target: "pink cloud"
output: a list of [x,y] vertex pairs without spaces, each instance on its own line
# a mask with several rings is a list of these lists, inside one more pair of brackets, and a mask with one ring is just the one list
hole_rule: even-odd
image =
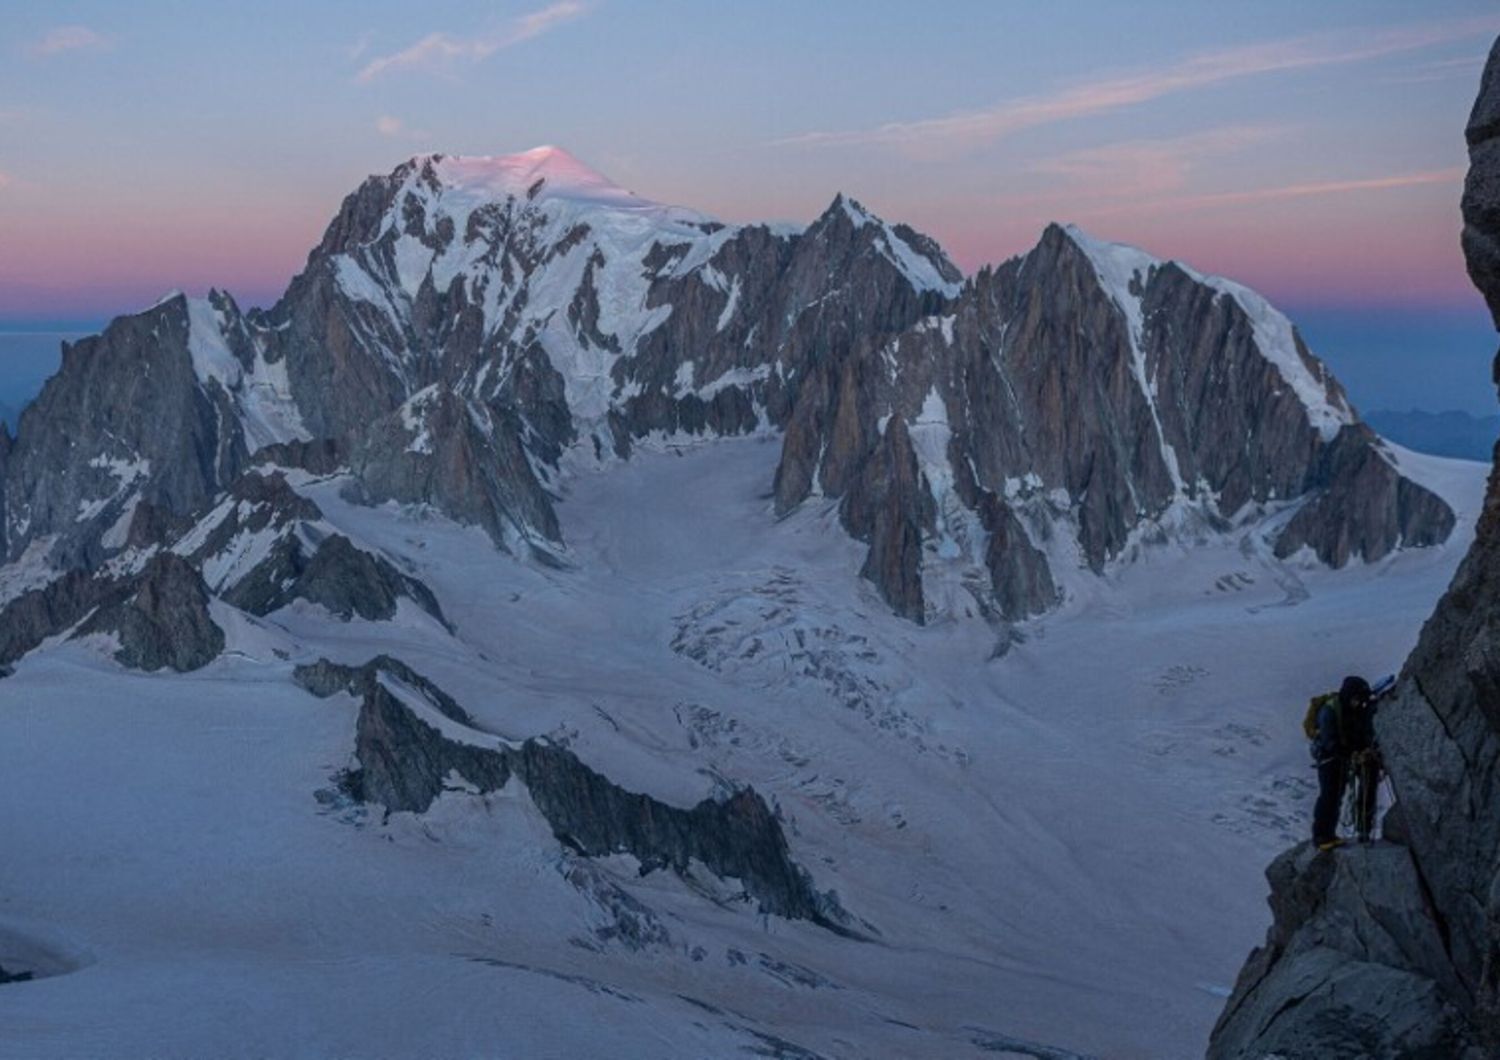
[[441,32],[432,33],[403,50],[387,56],[377,57],[364,66],[355,77],[358,82],[367,83],[387,73],[405,70],[441,70],[459,62],[478,63],[500,51],[537,37],[564,23],[580,18],[588,12],[588,5],[577,0],[562,0],[549,6],[513,19],[498,33],[469,37],[461,37]]
[[1464,167],[1450,167],[1428,171],[1341,180],[1303,182],[1264,188],[1166,197],[1154,200],[1137,201],[1123,207],[1095,211],[1084,216],[1106,216],[1119,213],[1142,214],[1189,211],[1205,208],[1255,204],[1283,200],[1410,188],[1434,185],[1457,185],[1463,182],[1466,171]]

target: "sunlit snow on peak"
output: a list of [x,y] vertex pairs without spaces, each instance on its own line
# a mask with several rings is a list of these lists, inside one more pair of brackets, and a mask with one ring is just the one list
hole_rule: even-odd
[[[1338,388],[1330,386],[1330,379],[1322,363],[1309,363],[1300,352],[1291,321],[1250,288],[1216,275],[1202,273],[1174,259],[1172,263],[1197,282],[1235,300],[1251,323],[1260,354],[1273,364],[1306,409],[1310,424],[1329,442],[1343,426],[1354,422],[1354,415]],[[1151,271],[1165,262],[1132,245],[1097,240],[1071,224],[1062,227],[1069,238],[1089,258],[1104,287],[1125,313],[1137,351],[1143,335],[1142,296]],[[1133,280],[1140,284],[1132,291]]]
[[653,207],[659,205],[618,185],[561,147],[545,144],[517,154],[489,156],[420,156],[414,160],[420,169],[430,165],[435,178],[446,188],[491,199],[507,198],[562,199],[625,208]]

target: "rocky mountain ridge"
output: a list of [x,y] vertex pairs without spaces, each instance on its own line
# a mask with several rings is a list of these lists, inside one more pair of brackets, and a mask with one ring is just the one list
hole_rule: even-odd
[[[1209,1057],[1492,1057],[1500,1050],[1500,453],[1498,449],[1474,543],[1422,633],[1393,693],[1376,714],[1376,736],[1396,794],[1379,843],[1319,854],[1304,845],[1285,854],[1268,870],[1275,921],[1263,946],[1250,956],[1214,1032]],[[1467,129],[1470,165],[1463,198],[1463,245],[1470,273],[1500,329],[1500,47],[1492,48]],[[1499,355],[1493,380],[1500,386]]]
[[1436,495],[1406,477],[1285,319],[1248,289],[1053,225],[1033,250],[966,281],[933,241],[840,195],[809,226],[729,225],[625,192],[556,147],[496,158],[417,157],[352,192],[276,306],[245,312],[226,294],[169,298],[67,349],[62,366],[0,451],[0,538],[7,558],[54,571],[103,568],[170,521],[211,511],[258,462],[316,460],[322,473],[348,473],[347,493],[365,503],[423,504],[485,530],[499,549],[553,563],[567,555],[554,505],[573,462],[624,460],[641,441],[766,433],[784,438],[773,498],[779,513],[819,496],[838,503],[842,526],[869,547],[862,573],[897,612],[918,622],[963,605],[1011,622],[1049,610],[1079,569],[1099,573],[1143,541],[1241,527],[1284,511],[1271,543],[1282,557],[1307,549],[1330,566],[1446,539],[1454,516]]

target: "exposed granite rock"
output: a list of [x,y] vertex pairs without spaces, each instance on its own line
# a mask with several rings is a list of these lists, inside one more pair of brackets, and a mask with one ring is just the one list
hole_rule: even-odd
[[1293,517],[1276,541],[1275,553],[1282,558],[1310,546],[1324,562],[1340,568],[1355,556],[1374,562],[1398,547],[1425,547],[1446,541],[1456,522],[1451,508],[1429,491],[1401,475],[1373,432],[1361,424],[1345,427],[1320,455],[1320,462],[1313,474],[1317,492]]
[[54,552],[59,566],[94,565],[103,555],[97,538],[124,513],[135,497],[182,514],[195,509],[238,474],[247,456],[242,436],[220,433],[221,422],[234,418],[223,394],[200,387],[189,348],[189,303],[179,295],[139,314],[117,318],[100,335],[64,345],[62,366],[23,413],[15,446],[6,466],[8,558],[16,558],[31,540],[51,534],[61,535]]
[[300,539],[294,536],[282,539],[268,557],[224,594],[225,601],[255,615],[266,615],[298,598],[320,605],[345,621],[357,616],[368,621],[384,621],[395,617],[398,598],[407,597],[445,626],[449,626],[434,595],[422,581],[399,572],[388,560],[355,547],[346,536],[335,534],[324,539],[308,559]]
[[187,519],[166,515],[153,505],[138,505],[128,541],[146,555],[164,546],[184,555],[196,568],[213,572],[209,589],[230,604],[254,615],[265,615],[301,598],[320,605],[344,620],[357,616],[374,622],[394,617],[398,598],[409,598],[446,626],[440,605],[424,583],[400,571],[387,559],[355,547],[348,538],[334,532],[316,503],[294,490],[281,472],[253,469],[240,476],[216,501]]
[[340,692],[346,692],[357,697],[364,697],[377,685],[379,675],[385,673],[418,690],[440,713],[464,726],[475,728],[475,723],[456,701],[435,684],[397,658],[383,654],[358,667],[335,663],[325,658],[318,659],[317,663],[300,665],[294,669],[293,678],[296,683],[319,698],[327,698]]
[[[265,473],[250,471],[236,479],[222,496],[187,520],[176,520],[164,527],[173,536],[166,538],[148,538],[146,545],[174,541],[197,566],[223,554],[240,538],[322,519],[322,512],[314,502],[293,490],[280,472]],[[183,538],[192,533],[190,541]]]
[[[443,791],[455,785],[483,793],[502,789],[514,774],[524,785],[561,843],[587,857],[626,853],[638,858],[644,872],[667,867],[682,874],[696,860],[721,877],[738,879],[765,912],[811,921],[843,933],[837,901],[814,890],[809,875],[792,860],[779,820],[755,791],[745,788],[724,801],[707,799],[686,810],[619,787],[561,746],[535,738],[516,745],[476,730],[449,696],[397,660],[382,656],[357,669],[322,661],[296,669],[296,681],[320,697],[346,690],[362,698],[354,748],[360,767],[349,776],[348,787],[361,800],[382,804],[389,811],[425,812]],[[421,717],[424,704],[449,721]],[[398,695],[386,682],[391,678],[407,690]]]
[[[836,373],[852,345],[869,337],[897,333],[944,306],[963,277],[934,241],[902,225],[888,225],[841,194],[806,230],[797,234],[777,233],[763,225],[742,228],[718,245],[707,267],[679,274],[673,268],[680,258],[665,249],[646,305],[673,309],[665,322],[645,336],[634,356],[616,363],[614,373],[619,389],[636,391],[610,416],[619,452],[628,453],[631,440],[652,432],[729,435],[749,433],[765,423],[784,425],[796,409],[801,386],[819,371]],[[927,267],[931,275],[916,279],[898,264],[898,244]]]
[[268,465],[305,470],[316,475],[328,475],[336,473],[346,465],[348,456],[345,444],[338,439],[325,438],[310,440],[296,440],[274,443],[262,447],[251,454],[250,461],[252,465]]
[[[201,510],[253,463],[330,475],[350,467],[356,501],[421,503],[485,530],[499,547],[552,560],[561,535],[552,503],[566,450],[580,442],[602,460],[653,434],[726,435],[785,429],[774,500],[783,515],[812,494],[838,499],[844,528],[871,547],[863,572],[898,612],[920,622],[928,615],[923,568],[962,556],[961,580],[988,613],[1019,620],[1057,601],[1046,545],[1055,533],[1071,534],[1096,572],[1177,508],[1220,530],[1233,518],[1313,494],[1277,545],[1284,554],[1308,544],[1329,564],[1442,539],[1453,521],[1443,502],[1373,459],[1368,431],[1328,445],[1303,401],[1326,404],[1339,422],[1356,422],[1338,385],[1279,316],[1244,289],[1051,225],[1030,253],[965,282],[932,239],[880,219],[842,194],[808,227],[735,226],[619,193],[621,205],[553,190],[551,182],[583,166],[552,148],[504,159],[414,158],[353,192],[273,309],[242,313],[229,296],[172,297],[67,350],[62,370],[25,414],[11,454],[0,453],[0,550],[13,559],[36,537],[49,537],[55,567],[95,567],[124,551],[162,545],[177,519]],[[1289,387],[1277,364],[1307,376]],[[1276,357],[1259,348],[1270,325]],[[283,542],[277,563],[299,563]]]
[[110,598],[79,627],[78,636],[99,633],[115,634],[120,643],[114,657],[124,666],[152,672],[167,666],[181,673],[205,666],[222,652],[225,642],[224,632],[210,617],[208,607],[210,596],[199,572],[185,558],[167,551],[154,556],[140,573],[117,585]]
[[1466,131],[1470,161],[1462,202],[1464,225],[1461,238],[1470,278],[1485,299],[1496,323],[1500,328],[1500,71],[1494,63],[1492,52],[1491,61],[1485,68],[1478,94]]
[[98,578],[82,570],[73,570],[64,573],[47,585],[24,592],[0,609],[0,664],[14,662],[49,638],[67,630],[82,620],[115,590],[112,580]]
[[492,792],[504,787],[512,773],[512,760],[500,741],[474,733],[475,743],[449,739],[415,713],[376,678],[367,684],[357,724],[355,753],[360,766],[349,778],[349,789],[359,800],[381,804],[389,811],[424,812],[444,790],[451,776],[481,793]]
[[925,609],[920,572],[923,525],[931,523],[931,499],[920,481],[918,468],[905,420],[894,418],[875,449],[874,458],[860,467],[856,480],[861,486],[846,493],[840,511],[846,526],[858,537],[869,541],[870,549],[860,574],[874,583],[896,613],[920,623],[924,621]]
[[481,526],[500,548],[513,550],[522,542],[558,542],[561,534],[550,499],[534,475],[513,421],[444,387],[436,385],[419,393],[395,412],[374,424],[355,452],[351,463],[360,485],[359,496],[368,502],[428,503],[458,521]]
[[140,500],[132,511],[125,539],[125,550],[147,552],[164,542],[175,540],[194,526],[193,513],[176,513],[163,506]]
[[[1373,433],[1360,424],[1337,383],[1292,328],[1251,292],[1053,224],[1030,253],[979,273],[942,311],[888,337],[873,335],[811,365],[788,423],[774,491],[779,513],[815,492],[839,498],[850,533],[872,542],[873,522],[851,517],[900,502],[901,519],[889,519],[865,570],[904,614],[916,617],[922,569],[939,538],[955,543],[957,554],[982,557],[1000,612],[1017,619],[1055,603],[1055,579],[1032,531],[1074,535],[1088,565],[1097,572],[1174,506],[1194,512],[1204,526],[1220,530],[1273,504],[1309,498],[1277,546],[1284,555],[1308,544],[1331,566],[1445,540],[1454,515],[1440,498],[1398,473]],[[891,491],[887,424],[901,421],[911,430],[923,487]],[[1283,373],[1293,357],[1304,381],[1295,387]],[[1001,527],[1000,544],[979,539]],[[921,547],[909,547],[912,528],[918,528]]]
[[[1278,924],[1243,973],[1212,1040],[1211,1057],[1259,1057],[1278,1051],[1289,1056],[1490,1057],[1500,1052],[1500,465],[1496,462],[1473,546],[1422,632],[1393,692],[1376,714],[1376,733],[1396,792],[1395,833],[1407,846],[1336,851],[1331,859],[1311,859],[1301,850],[1282,856],[1269,874]],[[1500,110],[1500,48],[1492,49],[1469,128],[1471,169],[1464,196],[1464,244],[1471,275],[1500,323]]]
[[992,591],[1004,617],[1016,621],[1045,612],[1056,604],[1059,594],[1044,553],[1032,543],[1014,511],[992,494],[986,493],[978,509],[981,523],[989,533],[985,559],[992,581]]
[[697,860],[721,878],[737,878],[765,912],[839,928],[829,917],[832,900],[814,891],[808,874],[792,860],[778,819],[754,789],[744,788],[725,800],[705,799],[686,811],[620,787],[580,761],[572,752],[545,741],[527,740],[515,755],[517,772],[560,841],[588,857],[628,852],[639,860],[644,872],[663,867],[686,873],[690,861]]
[[[1489,1053],[1479,1047],[1461,1011],[1447,999],[1459,987],[1446,961],[1445,940],[1421,903],[1422,884],[1407,848],[1384,842],[1321,854],[1308,842],[1283,854],[1268,869],[1274,920],[1265,945],[1251,956],[1214,1031],[1209,1060],[1234,1057],[1403,1058],[1423,1057],[1480,1060]],[[1436,981],[1422,970],[1447,968],[1447,982]]]

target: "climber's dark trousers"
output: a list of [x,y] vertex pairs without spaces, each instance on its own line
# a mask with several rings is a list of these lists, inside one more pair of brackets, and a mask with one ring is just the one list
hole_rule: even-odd
[[1313,821],[1313,838],[1315,843],[1324,843],[1336,838],[1340,808],[1345,788],[1347,772],[1347,762],[1340,757],[1318,764],[1319,794],[1315,805]]

